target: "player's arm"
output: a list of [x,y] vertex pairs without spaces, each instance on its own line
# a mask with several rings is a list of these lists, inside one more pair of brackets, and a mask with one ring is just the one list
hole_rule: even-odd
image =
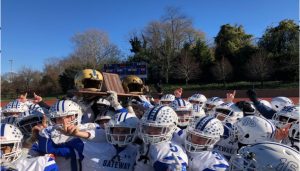
[[41,153],[48,154],[54,154],[55,156],[70,157],[74,154],[73,150],[65,145],[65,144],[56,145],[52,140],[50,136],[48,128],[44,128],[37,136],[38,144],[36,148],[36,151]]
[[50,108],[50,106],[43,101],[42,97],[37,95],[34,93],[34,100],[32,100],[40,106],[49,110]]
[[273,115],[277,112],[271,108],[270,108],[259,101],[258,100],[256,96],[256,92],[253,90],[249,90],[248,89],[247,94],[249,98],[253,103],[256,109],[267,119],[272,119]]
[[37,150],[40,152],[47,154],[54,154],[55,156],[70,157],[73,155],[73,154],[70,148],[65,146],[59,146],[55,145],[51,139],[52,138],[47,138],[43,136],[39,135],[38,138],[38,146]]
[[267,119],[272,119],[273,115],[277,112],[271,108],[270,108],[267,106],[266,106],[262,103],[258,101],[257,101],[253,103],[256,109]]

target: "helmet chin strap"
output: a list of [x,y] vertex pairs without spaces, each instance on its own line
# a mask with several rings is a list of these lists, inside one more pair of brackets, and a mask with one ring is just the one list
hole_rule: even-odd
[[244,146],[248,146],[245,144],[241,144],[243,143],[238,142],[238,150],[242,148]]
[[152,144],[147,144],[146,147],[145,146],[143,147],[146,148],[146,153],[142,154],[138,160],[138,161],[142,161],[143,159],[145,165],[149,160],[150,162],[150,158],[148,156],[150,149],[150,145]]
[[186,129],[188,127],[186,126],[182,126],[176,125],[181,129]]
[[121,153],[126,147],[126,145],[122,146],[116,145],[112,145],[114,146],[116,150],[116,154],[111,158],[111,160],[115,160],[120,161],[120,158],[119,153]]

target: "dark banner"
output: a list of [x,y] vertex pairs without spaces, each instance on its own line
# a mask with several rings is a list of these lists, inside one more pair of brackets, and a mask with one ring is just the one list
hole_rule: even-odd
[[104,67],[103,72],[114,73],[118,74],[122,78],[128,75],[135,75],[141,78],[147,78],[147,67],[146,63],[130,63],[128,64],[105,64]]

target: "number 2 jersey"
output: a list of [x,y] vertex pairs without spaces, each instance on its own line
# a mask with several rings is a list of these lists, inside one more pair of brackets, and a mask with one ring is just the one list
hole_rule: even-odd
[[220,153],[213,151],[202,151],[204,152],[194,153],[188,153],[189,161],[188,171],[225,171],[229,166],[228,162],[226,160]]
[[180,167],[182,171],[186,170],[188,163],[188,159],[184,149],[181,148],[181,146],[169,141],[170,142],[164,142],[157,144],[145,145],[143,150],[140,151],[137,157],[136,163],[135,170],[140,170],[144,171],[155,170],[163,171],[168,170],[173,170],[176,166],[180,166]]

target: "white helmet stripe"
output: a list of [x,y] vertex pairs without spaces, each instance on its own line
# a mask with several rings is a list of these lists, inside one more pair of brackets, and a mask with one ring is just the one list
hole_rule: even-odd
[[12,106],[13,109],[14,107],[14,105],[15,101],[13,101]]
[[125,121],[127,116],[128,112],[123,112],[119,115],[118,120],[119,121],[121,122]]
[[12,109],[13,108],[14,102],[14,100],[11,105],[12,105]]
[[[17,108],[19,101],[18,103],[18,99],[15,104],[15,108]],[[14,109],[14,104],[12,106]]]
[[180,100],[181,101],[180,99],[176,99],[176,101],[177,101],[179,106],[181,106]]

